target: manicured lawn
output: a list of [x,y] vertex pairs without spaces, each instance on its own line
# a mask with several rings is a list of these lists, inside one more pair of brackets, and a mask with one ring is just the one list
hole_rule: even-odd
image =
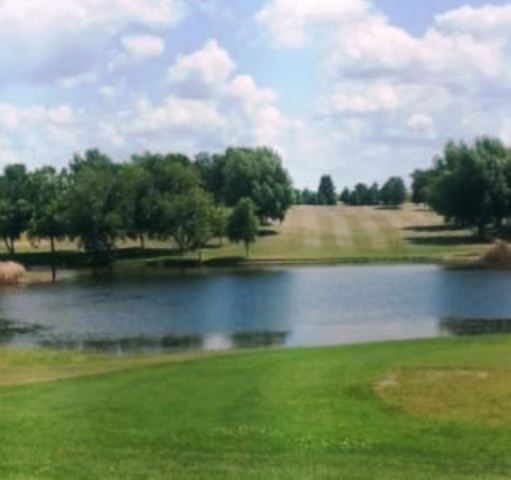
[[[454,230],[445,226],[442,218],[430,211],[408,204],[398,210],[370,207],[348,207],[342,206],[328,207],[300,206],[292,208],[283,224],[272,226],[274,234],[259,238],[254,247],[252,258],[256,260],[272,259],[293,260],[308,259],[312,260],[329,259],[376,259],[404,260],[411,259],[441,259],[445,257],[462,258],[479,255],[488,247],[477,242],[469,230]],[[223,248],[207,250],[206,258],[225,256],[243,255],[241,246],[228,245]]]
[[[511,356],[511,336],[402,342],[320,349],[281,350],[214,355],[202,358],[165,358],[161,357],[119,358],[63,353],[0,350],[0,370],[5,384],[0,389],[0,478],[35,478],[88,479],[92,478],[277,479],[498,479],[511,478],[511,419],[509,415]],[[47,373],[54,371],[57,378],[73,375],[88,375],[51,382],[7,386],[19,376],[29,382],[52,379]]]

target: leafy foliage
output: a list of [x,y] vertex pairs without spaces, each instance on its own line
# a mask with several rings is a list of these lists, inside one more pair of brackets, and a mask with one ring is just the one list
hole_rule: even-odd
[[7,249],[12,256],[15,252],[15,241],[19,239],[22,233],[26,231],[29,225],[32,209],[30,199],[29,176],[24,165],[17,164],[8,166],[4,169],[4,173],[0,180],[0,235],[4,242]]
[[233,210],[229,219],[227,230],[229,239],[236,243],[241,242],[245,243],[247,258],[250,253],[250,244],[255,242],[259,228],[259,223],[256,212],[256,208],[252,201],[248,198],[241,199]]
[[320,180],[320,182],[317,195],[318,203],[322,205],[336,205],[337,201],[337,196],[335,186],[333,181],[330,175],[323,175]]

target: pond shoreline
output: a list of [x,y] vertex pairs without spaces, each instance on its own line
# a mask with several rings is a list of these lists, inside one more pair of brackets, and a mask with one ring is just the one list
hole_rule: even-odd
[[[115,260],[111,266],[97,269],[100,277],[104,271],[110,275],[122,277],[123,273],[132,274],[139,272],[146,273],[164,271],[214,271],[225,269],[239,270],[256,268],[287,267],[294,268],[313,266],[323,267],[346,266],[397,266],[401,265],[436,266],[457,270],[490,270],[481,263],[480,258],[443,258],[423,256],[395,257],[390,256],[370,257],[301,258],[292,259],[288,258],[260,258],[246,259],[225,257],[201,261],[189,258],[144,258],[133,260]],[[29,284],[52,283],[50,266],[42,265],[33,266],[27,265],[26,275],[20,284]],[[57,283],[72,280],[81,275],[89,276],[89,272],[93,270],[90,265],[75,265],[77,266],[61,267],[57,270]]]

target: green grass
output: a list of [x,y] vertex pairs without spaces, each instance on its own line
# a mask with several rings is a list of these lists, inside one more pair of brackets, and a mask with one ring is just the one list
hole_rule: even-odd
[[[161,479],[319,479],[511,479],[511,428],[509,413],[509,383],[511,336],[477,338],[402,342],[319,349],[274,350],[193,358],[146,357],[121,359],[65,353],[0,350],[1,375],[21,376],[30,384],[0,387],[0,479],[56,478]],[[467,407],[470,398],[484,399],[484,391],[477,382],[464,381],[463,390],[453,388],[453,372],[493,372],[486,380],[493,406],[491,423],[475,409]],[[431,388],[415,388],[421,372],[448,372],[428,377]],[[438,411],[434,392],[441,392],[448,407]],[[55,371],[58,381],[49,382],[48,371]],[[416,409],[417,394],[426,397],[420,400],[421,409]],[[389,375],[397,375],[398,381],[388,382]],[[125,370],[118,370],[125,360]],[[483,401],[480,408],[490,408]]]

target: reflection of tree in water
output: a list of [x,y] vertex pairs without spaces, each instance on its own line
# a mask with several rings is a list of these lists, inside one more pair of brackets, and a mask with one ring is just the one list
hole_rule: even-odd
[[253,331],[249,332],[242,332],[231,335],[234,348],[246,348],[280,346],[284,345],[286,340],[289,335],[289,332],[267,331]]
[[17,337],[21,336],[36,335],[36,336],[46,329],[43,326],[20,323],[18,323],[8,320],[0,319],[0,345],[7,345],[13,341]]
[[459,336],[478,335],[501,334],[511,334],[511,319],[502,318],[502,319],[494,318],[482,319],[445,318],[440,321],[440,328],[442,332],[453,335]]
[[61,336],[46,337],[37,343],[41,346],[55,349],[76,350],[111,353],[132,353],[152,351],[155,352],[180,352],[200,349],[202,345],[202,340],[200,336],[192,335],[164,335],[166,336],[154,337],[142,336],[118,338],[114,337],[94,337],[76,338]]

